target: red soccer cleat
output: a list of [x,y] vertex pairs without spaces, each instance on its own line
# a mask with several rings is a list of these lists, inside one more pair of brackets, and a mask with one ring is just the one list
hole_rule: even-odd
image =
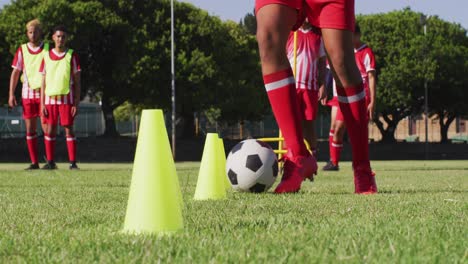
[[354,171],[354,175],[355,193],[358,194],[368,195],[377,193],[377,187],[375,179],[375,173],[373,172],[369,169],[355,169]]
[[284,193],[294,193],[299,191],[302,183],[306,179],[313,180],[313,176],[317,173],[317,163],[315,159],[312,155],[292,157],[288,155],[284,157],[284,171],[282,179],[280,183],[275,190],[275,193],[279,194]]

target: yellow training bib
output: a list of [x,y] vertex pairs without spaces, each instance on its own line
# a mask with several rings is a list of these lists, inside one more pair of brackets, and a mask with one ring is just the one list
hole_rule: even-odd
[[44,56],[46,76],[46,85],[45,94],[48,96],[65,95],[70,92],[71,68],[71,63],[73,50],[69,49],[66,54],[64,58],[59,60],[51,60],[49,52],[46,52]]
[[23,75],[21,79],[24,84],[24,75],[26,75],[29,88],[35,90],[40,88],[42,83],[42,76],[39,71],[41,63],[43,59],[47,44],[44,44],[44,48],[43,51],[37,54],[31,54],[28,49],[27,44],[24,44],[21,46],[23,59],[24,64]]

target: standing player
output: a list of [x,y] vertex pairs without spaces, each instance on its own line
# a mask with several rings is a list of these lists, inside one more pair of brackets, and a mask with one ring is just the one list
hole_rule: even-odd
[[57,125],[60,118],[60,125],[64,127],[66,134],[67,147],[70,164],[69,169],[78,169],[76,162],[76,140],[73,128],[73,123],[77,112],[80,99],[81,81],[81,70],[77,54],[66,47],[68,33],[64,26],[58,26],[54,28],[52,38],[55,44],[55,48],[45,53],[43,61],[40,70],[43,75],[41,93],[41,109],[43,116],[43,121],[48,124],[45,140],[47,163],[43,168],[46,169],[57,169],[56,165],[54,161],[55,144],[57,129]]
[[[29,155],[31,160],[31,165],[25,170],[32,170],[39,169],[37,130],[37,118],[40,117],[40,90],[42,77],[39,72],[39,68],[43,58],[43,53],[44,45],[42,41],[42,30],[40,21],[36,19],[29,21],[26,25],[26,32],[29,42],[20,46],[17,50],[12,63],[12,71],[10,79],[9,94],[9,107],[13,108],[18,104],[15,96],[15,92],[21,72],[22,72],[22,83],[23,81],[22,92],[23,117],[26,127],[26,138]],[[43,131],[46,131],[46,125],[43,125]]]
[[[355,59],[363,80],[366,94],[366,102],[368,115],[368,119],[372,120],[375,107],[376,81],[375,58],[371,48],[361,41],[361,32],[359,26],[356,24],[353,40],[355,51]],[[323,170],[330,171],[339,171],[339,162],[343,145],[343,140],[345,131],[345,127],[343,115],[338,105],[338,100],[336,96],[335,85],[334,87],[334,98],[328,103],[332,107],[331,116],[331,125],[329,141],[330,153],[330,161],[324,166]]]
[[264,82],[274,115],[288,146],[288,154],[285,158],[283,178],[274,192],[279,193],[297,192],[300,188],[302,181],[306,178],[312,178],[317,170],[316,160],[309,153],[304,144],[299,109],[295,93],[295,81],[286,55],[284,51],[290,30],[297,30],[307,16],[312,25],[321,28],[322,35],[330,64],[336,80],[339,103],[348,129],[352,145],[355,192],[364,194],[377,193],[377,187],[371,170],[368,152],[368,133],[366,113],[365,93],[361,77],[355,62],[352,42],[355,18],[354,13],[354,0],[256,0],[257,38],[259,46]]
[[324,79],[326,67],[326,56],[322,39],[320,34],[319,29],[312,27],[307,19],[302,26],[296,32],[297,36],[296,43],[296,58],[294,58],[294,32],[290,33],[287,43],[287,53],[290,64],[295,73],[296,85],[296,93],[299,105],[304,137],[310,147],[314,156],[317,157],[317,137],[314,120],[316,119],[318,108],[318,101],[326,98],[326,93],[324,83]]

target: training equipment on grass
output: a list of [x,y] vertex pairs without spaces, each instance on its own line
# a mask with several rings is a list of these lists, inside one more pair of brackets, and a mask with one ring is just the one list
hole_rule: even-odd
[[231,151],[227,159],[226,172],[232,185],[235,190],[250,192],[263,192],[268,190],[274,183],[278,174],[278,163],[276,155],[270,146],[266,143],[253,139],[249,139],[238,143]]
[[219,143],[218,148],[219,146],[219,152],[218,156],[220,159],[220,163],[219,167],[220,171],[220,175],[223,175],[224,181],[224,183],[226,190],[230,190],[231,188],[231,184],[229,180],[225,171],[226,165],[226,157],[224,145],[224,142],[222,138],[219,138]]
[[217,133],[207,133],[206,139],[201,163],[198,178],[194,199],[197,200],[217,200],[226,198],[225,175],[222,169],[223,168],[220,148],[220,140]]
[[183,228],[182,211],[181,213],[182,201],[182,197],[166,129],[162,110],[143,110],[141,120],[133,170],[126,216],[123,232],[133,234],[161,234],[170,233]]

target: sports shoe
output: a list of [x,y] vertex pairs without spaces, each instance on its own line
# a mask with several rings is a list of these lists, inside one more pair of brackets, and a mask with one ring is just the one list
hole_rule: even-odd
[[69,169],[72,170],[79,170],[78,166],[77,166],[76,162],[71,162],[69,166]]
[[47,161],[47,163],[41,168],[44,170],[56,170],[57,168],[57,167],[54,161]]
[[40,169],[39,164],[37,163],[32,163],[34,164],[30,164],[25,170],[35,170]]
[[339,166],[332,163],[334,162],[330,161],[321,169],[324,171],[339,171]]
[[366,169],[366,168],[362,169],[354,169],[354,175],[355,193],[358,194],[368,195],[371,194],[375,194],[378,192],[376,183],[375,178],[375,173],[370,170],[370,168]]
[[309,179],[313,182],[313,177],[317,172],[317,163],[315,159],[312,155],[303,156],[299,156],[293,157],[288,154],[284,157],[284,171],[282,179],[280,183],[275,190],[275,193],[279,194],[282,193],[293,193],[299,191],[302,183],[305,179]]

